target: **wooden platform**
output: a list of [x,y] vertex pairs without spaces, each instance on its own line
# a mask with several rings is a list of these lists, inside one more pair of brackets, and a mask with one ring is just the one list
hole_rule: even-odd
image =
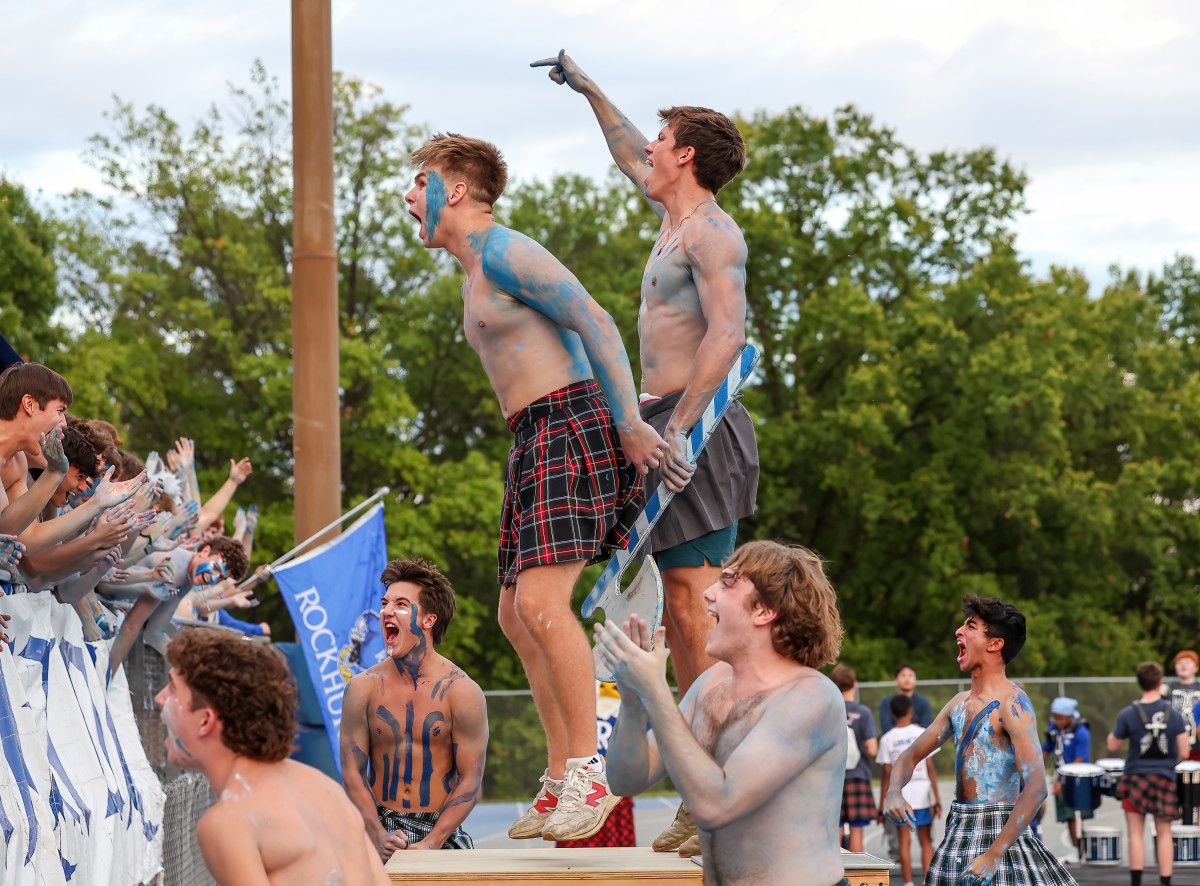
[[[675,853],[657,853],[648,847],[628,848],[560,849],[538,847],[529,849],[498,849],[448,850],[432,852],[396,852],[385,868],[393,884],[456,884],[460,886],[489,883],[529,883],[551,881],[560,884],[578,884],[618,886],[645,886],[647,881],[673,881],[696,884],[702,881],[701,867],[691,859],[681,858]],[[842,852],[851,886],[888,886],[889,875],[886,863],[869,855]]]

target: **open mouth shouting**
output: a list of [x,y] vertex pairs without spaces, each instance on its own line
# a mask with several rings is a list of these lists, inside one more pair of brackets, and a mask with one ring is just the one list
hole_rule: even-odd
[[962,664],[966,656],[966,647],[964,641],[960,638],[956,638],[956,643],[958,650],[957,660],[960,665]]
[[394,646],[399,637],[400,629],[396,623],[389,621],[382,624],[385,646],[390,647]]

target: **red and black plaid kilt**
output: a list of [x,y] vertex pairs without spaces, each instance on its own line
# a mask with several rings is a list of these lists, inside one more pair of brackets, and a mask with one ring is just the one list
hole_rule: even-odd
[[1125,773],[1117,784],[1116,798],[1122,800],[1122,807],[1125,811],[1132,812],[1175,820],[1180,819],[1182,814],[1178,798],[1176,780],[1161,773]]
[[569,385],[537,400],[507,419],[516,439],[509,453],[498,559],[498,575],[501,585],[514,585],[518,572],[530,567],[577,560],[596,562],[606,560],[627,540],[645,499],[637,469],[624,461],[611,413],[599,385],[591,379]]
[[594,836],[582,840],[556,841],[556,848],[636,847],[636,838],[633,809],[633,798],[625,797],[613,808],[601,829]]
[[846,778],[844,784],[840,824],[866,825],[875,821],[877,817],[877,810],[870,780]]

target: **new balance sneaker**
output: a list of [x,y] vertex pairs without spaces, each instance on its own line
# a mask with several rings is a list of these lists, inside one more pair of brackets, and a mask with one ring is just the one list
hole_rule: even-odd
[[549,778],[548,769],[540,779],[542,787],[531,806],[509,829],[508,836],[513,839],[530,839],[542,836],[544,823],[558,805],[561,786]]
[[604,772],[592,769],[585,765],[580,765],[567,772],[557,806],[546,820],[542,830],[543,839],[553,841],[583,840],[594,836],[603,826],[609,815],[621,798],[610,793]]
[[672,851],[680,848],[690,837],[698,835],[698,828],[693,817],[681,801],[672,823],[652,842],[653,849],[658,852]]
[[695,856],[701,855],[701,846],[697,832],[686,839],[678,848],[678,854],[682,857],[689,858]]

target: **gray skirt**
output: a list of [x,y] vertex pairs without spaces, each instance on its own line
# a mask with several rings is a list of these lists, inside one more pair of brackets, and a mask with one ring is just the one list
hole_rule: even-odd
[[[675,495],[652,532],[650,544],[653,551],[661,551],[727,526],[754,513],[760,469],[758,451],[753,422],[739,398],[730,407],[700,455],[693,478],[683,492]],[[683,392],[678,391],[640,405],[642,418],[661,433],[666,426]],[[644,479],[648,497],[662,480],[659,471],[653,470]]]

